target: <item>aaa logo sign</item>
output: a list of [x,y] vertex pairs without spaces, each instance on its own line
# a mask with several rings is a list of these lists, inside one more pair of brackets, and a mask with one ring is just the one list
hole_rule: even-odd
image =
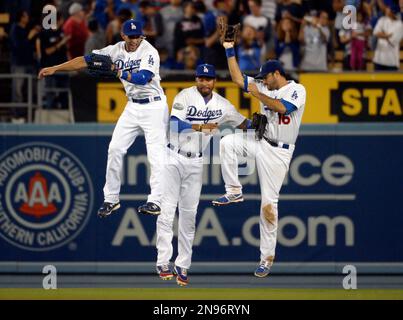
[[35,251],[44,251],[54,249],[68,243],[78,235],[87,223],[92,208],[93,190],[91,181],[85,168],[75,156],[68,151],[56,145],[45,143],[31,143],[18,146],[1,155],[0,160],[0,236],[10,243],[20,248]]

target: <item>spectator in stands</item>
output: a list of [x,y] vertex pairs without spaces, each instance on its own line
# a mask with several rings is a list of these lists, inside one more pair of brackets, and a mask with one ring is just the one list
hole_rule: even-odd
[[179,50],[177,56],[177,63],[175,67],[176,69],[181,70],[194,70],[198,64],[202,63],[202,62],[200,58],[200,52],[198,48],[194,45],[190,45],[186,47]]
[[340,40],[340,32],[343,28],[343,20],[345,16],[344,17],[343,10],[344,4],[344,0],[333,0],[332,6],[335,13],[334,28],[334,47],[338,49],[344,49],[344,45]]
[[301,5],[301,1],[291,0],[280,0],[277,5],[275,19],[277,24],[281,24],[280,23],[281,20],[287,18],[294,22],[295,23],[297,23],[296,27],[298,27],[301,22],[304,15],[304,10],[302,6]]
[[216,10],[216,16],[220,15],[224,15],[228,17],[228,24],[233,25],[239,23],[240,23],[245,11],[245,7],[247,7],[247,5],[243,6],[242,1],[246,2],[246,0],[214,0],[213,4]]
[[175,25],[181,20],[183,16],[183,12],[181,4],[183,0],[171,0],[170,4],[161,9],[160,13],[162,17],[163,23],[163,34],[158,38],[157,42],[157,46],[163,48],[163,47],[167,48],[168,52],[170,58],[175,58],[174,49],[174,35]]
[[264,42],[258,43],[257,36],[257,31],[252,26],[245,24],[242,29],[241,40],[240,44],[237,48],[237,53],[239,66],[242,71],[254,71],[258,70],[265,59],[265,46]]
[[274,41],[271,22],[270,19],[262,14],[262,0],[249,0],[248,3],[251,13],[251,14],[244,17],[243,24],[248,25],[252,27],[257,31],[256,35],[257,41],[262,45],[264,42],[267,51],[274,48]]
[[251,0],[247,2],[250,9],[251,14],[247,15],[243,20],[243,25],[248,25],[254,28],[257,32],[257,38],[264,40],[266,42],[268,41],[271,35],[271,23],[269,18],[262,15],[262,0]]
[[0,27],[0,41],[1,41],[9,36],[8,35],[7,33],[6,33],[4,28],[2,27]]
[[[203,19],[205,34],[205,41],[204,62],[210,64],[215,65],[216,69],[219,70],[227,69],[227,59],[225,54],[225,50],[220,41],[220,35],[218,27],[219,23],[219,19],[223,18],[225,23],[228,23],[228,16],[225,11],[220,10],[208,11],[204,9],[205,13]],[[216,7],[220,1],[215,1]],[[224,1],[221,2],[224,3]]]
[[114,19],[116,10],[121,4],[121,0],[96,0],[93,15],[96,19],[98,21],[99,27],[103,29],[104,30],[106,30],[108,23]]
[[106,31],[106,39],[107,45],[112,45],[120,41],[121,41],[121,35],[120,37],[121,27],[125,20],[131,19],[132,15],[132,11],[131,11],[127,8],[123,8],[118,11],[118,16],[115,17],[108,25]]
[[400,45],[403,35],[403,27],[402,22],[399,16],[400,9],[398,5],[391,4],[385,7],[385,16],[379,19],[374,29],[373,33],[377,39],[377,43],[373,59],[375,70],[381,71],[384,70],[398,70],[400,64],[399,57]]
[[138,0],[126,0],[119,6],[116,12],[118,12],[122,9],[127,9],[131,11],[131,17],[136,20],[141,20],[142,18],[141,12],[140,12]]
[[344,48],[343,63],[343,70],[351,70],[350,60],[351,56],[351,48],[352,30],[350,29],[346,29],[342,28],[339,32],[339,38],[341,46]]
[[160,66],[161,70],[166,70],[179,69],[181,69],[177,67],[177,64],[176,59],[170,57],[168,49],[164,47],[160,48],[159,47],[158,50],[160,58]]
[[[34,56],[35,40],[41,29],[39,25],[31,29],[28,28],[30,17],[26,11],[19,11],[16,16],[16,22],[11,26],[9,38],[10,39],[11,59],[11,73],[17,74],[34,73]],[[13,78],[12,87],[12,102],[24,102],[23,87],[25,82],[25,78]],[[18,117],[22,113],[17,109],[13,110],[14,116]]]
[[277,5],[277,1],[275,0],[264,0],[262,3],[262,11],[263,15],[269,18],[271,22],[273,22],[275,21],[275,17]]
[[91,19],[88,23],[88,27],[90,34],[85,44],[85,55],[90,54],[93,50],[102,48],[106,46],[106,39],[105,34],[101,28],[100,28],[97,20],[95,19]]
[[330,38],[330,31],[328,27],[328,14],[324,11],[320,11],[319,17],[313,16],[305,16],[303,20],[299,34],[299,40],[303,47],[303,55],[300,67],[301,70],[306,71],[327,71],[327,45]]
[[355,24],[351,34],[351,49],[350,66],[352,70],[365,70],[366,67],[365,62],[365,51],[367,44],[368,37],[371,33],[371,29],[370,25],[367,21],[365,11],[362,9],[357,11],[357,21]]
[[204,29],[203,24],[200,18],[196,15],[196,11],[193,2],[184,2],[184,15],[182,19],[176,24],[174,34],[174,49],[176,53],[181,49],[187,46],[192,45],[197,46],[199,52],[203,50],[204,46]]
[[67,55],[69,60],[84,55],[85,43],[89,35],[89,32],[87,26],[87,21],[85,13],[81,4],[74,2],[69,8],[69,12],[70,16],[65,23],[63,27],[63,31],[66,36],[70,36],[68,43],[68,48]]
[[[50,66],[60,64],[65,62],[67,58],[67,43],[70,37],[64,35],[62,28],[64,21],[62,15],[58,13],[57,18],[57,29],[43,29],[40,33],[37,39],[37,47],[39,48],[40,64],[41,68],[49,67]],[[47,91],[53,88],[68,88],[68,75],[57,74],[45,78],[44,84],[46,90],[45,95],[46,99],[44,105],[44,109],[51,109],[65,107],[67,108],[67,93],[55,94],[55,92]]]
[[33,0],[4,0],[0,1],[0,12],[5,12],[9,13],[10,21],[18,21],[18,16],[20,12],[24,11],[28,13],[31,17],[31,1]]
[[280,20],[277,35],[275,46],[276,55],[277,59],[282,62],[285,70],[289,71],[293,71],[297,69],[299,65],[299,59],[300,61],[299,52],[298,32],[297,29],[296,24],[292,19],[288,18],[284,18]]
[[155,7],[151,5],[150,1],[146,0],[142,0],[139,4],[140,11],[142,15],[143,27],[143,34],[147,37],[147,41],[151,43],[154,47],[157,37],[161,36],[163,32],[163,24],[162,17],[160,13],[156,11]]

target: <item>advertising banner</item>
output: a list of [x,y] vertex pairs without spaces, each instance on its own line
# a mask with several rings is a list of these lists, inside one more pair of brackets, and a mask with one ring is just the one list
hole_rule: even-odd
[[[121,193],[121,207],[117,213],[105,219],[100,219],[95,215],[102,202],[108,146],[113,126],[92,124],[57,126],[5,125],[1,125],[0,153],[0,271],[17,271],[30,263],[50,261],[89,266],[89,271],[96,272],[101,267],[129,263],[133,266],[143,263],[154,264],[156,257],[155,217],[138,215],[136,208],[145,202],[149,189],[149,166],[143,137],[138,138],[125,157]],[[376,125],[303,126],[288,174],[282,187],[279,205],[279,223],[276,262],[285,266],[295,264],[303,268],[305,264],[333,266],[346,261],[376,265],[403,264],[403,212],[400,202],[403,176],[401,151],[403,147],[403,125],[393,124],[387,127]],[[223,263],[231,263],[234,272],[245,263],[256,263],[259,259],[259,225],[260,189],[256,170],[241,178],[245,202],[225,207],[213,207],[210,202],[225,191],[219,164],[211,165],[205,164],[202,194],[198,210],[196,236],[194,242],[193,263],[210,265],[211,270]]]
[[[307,124],[331,124],[349,122],[403,122],[403,73],[301,73],[298,81],[305,86],[307,93],[307,101],[302,123]],[[95,79],[87,76],[76,76],[71,83],[76,117],[77,121],[96,121],[102,123],[115,123],[125,107],[127,100],[122,84],[116,80],[107,82],[103,80],[99,82]],[[260,108],[258,100],[242,90],[228,79],[218,79],[215,90],[225,97],[245,116],[250,118],[254,112],[259,112]],[[180,81],[174,80],[175,76],[165,79],[161,83],[167,97],[168,106],[171,108],[174,97],[181,90],[190,86],[194,85],[194,77],[188,76]]]

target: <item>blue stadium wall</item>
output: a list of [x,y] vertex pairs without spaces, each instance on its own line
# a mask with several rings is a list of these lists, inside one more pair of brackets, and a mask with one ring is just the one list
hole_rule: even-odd
[[[138,138],[125,157],[121,194],[121,208],[118,213],[104,220],[97,218],[96,212],[103,200],[103,188],[109,140],[113,129],[112,125],[86,124],[49,126],[0,124],[0,273],[29,272],[41,272],[43,265],[54,264],[62,272],[115,273],[153,273],[156,256],[155,241],[155,217],[137,215],[136,208],[145,201],[149,188],[148,181],[149,167],[146,160],[144,138]],[[403,273],[403,210],[401,206],[403,173],[403,124],[384,124],[303,125],[289,172],[282,189],[279,206],[279,229],[274,273],[339,273],[345,264],[354,264],[361,273]],[[222,208],[211,207],[210,201],[224,191],[219,165],[206,165],[202,194],[197,217],[197,228],[194,246],[192,272],[251,272],[259,259],[259,235],[258,220],[260,201],[260,192],[256,173],[240,178],[244,186],[245,203]]]

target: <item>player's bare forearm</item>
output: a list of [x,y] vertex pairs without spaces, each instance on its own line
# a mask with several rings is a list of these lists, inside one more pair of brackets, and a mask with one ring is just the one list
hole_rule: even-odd
[[[235,56],[227,58],[228,65],[232,81],[240,87],[243,88],[244,84],[243,77],[241,71],[237,62]],[[227,49],[234,48],[234,43],[226,42],[224,42],[223,45],[225,49]]]
[[252,95],[258,99],[266,106],[271,110],[277,112],[281,114],[285,114],[287,110],[283,103],[280,100],[271,98],[262,93],[258,92],[251,92]]
[[235,57],[232,57],[227,59],[232,81],[240,87],[243,88],[244,84],[244,82],[243,77],[237,62]]
[[244,130],[248,129],[248,119],[245,119],[241,124],[236,127],[239,129]]
[[52,75],[57,72],[64,71],[76,71],[87,67],[87,64],[83,56],[80,56],[61,64],[46,68],[42,69],[39,73],[37,78],[42,79],[43,77]]
[[73,59],[62,64],[53,67],[58,71],[75,71],[80,70],[87,67],[87,64],[83,56],[81,56]]

